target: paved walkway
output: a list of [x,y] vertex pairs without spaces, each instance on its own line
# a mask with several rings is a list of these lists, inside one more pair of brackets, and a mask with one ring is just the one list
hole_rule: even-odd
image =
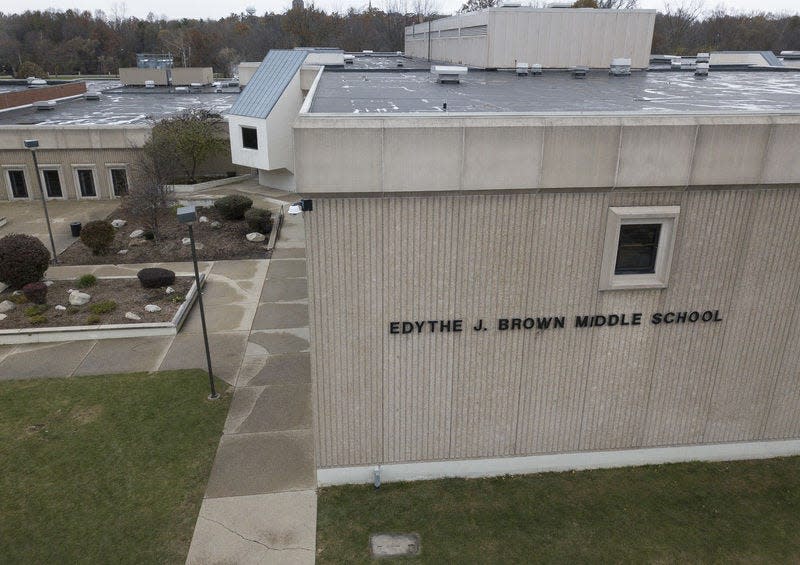
[[288,216],[267,271],[266,281],[252,325],[245,354],[223,436],[220,443],[196,526],[187,562],[201,564],[224,563],[313,563],[315,558],[316,513],[316,484],[313,442],[307,292],[304,239],[302,219]]

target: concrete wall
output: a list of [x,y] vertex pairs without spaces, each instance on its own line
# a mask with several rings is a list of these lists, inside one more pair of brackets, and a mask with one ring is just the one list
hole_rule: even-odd
[[213,81],[213,71],[211,67],[199,68],[183,68],[177,67],[172,69],[171,68],[172,84],[175,86],[189,85],[193,83],[206,84],[211,84]]
[[724,186],[743,184],[775,185],[800,182],[800,165],[794,149],[800,144],[800,116],[763,114],[718,116],[541,116],[525,115],[395,116],[383,118],[301,114],[295,124],[297,190],[302,193],[365,193],[476,190],[493,191],[651,187]]
[[[800,437],[800,389],[796,384],[800,363],[800,222],[800,187],[685,190],[654,190],[648,185],[633,190],[332,198],[314,198],[314,211],[305,214],[309,277],[316,450],[319,467],[697,444]],[[665,290],[598,291],[606,213],[610,206],[681,206],[671,276]],[[480,318],[493,326],[499,317],[564,315],[569,324],[563,329],[474,332],[470,327]],[[389,334],[390,321],[464,319],[464,333]],[[570,322],[577,315],[644,312],[645,323],[637,327],[574,328]],[[646,322],[653,312],[718,309],[722,322],[654,326]]]
[[[430,49],[431,59],[487,68],[513,68],[517,61],[533,64],[538,63],[547,68],[564,68],[580,65],[595,68],[608,68],[613,57],[631,58],[634,69],[648,67],[656,12],[652,10],[537,9],[527,8],[498,8],[485,10],[476,14],[459,15],[431,22]],[[406,27],[405,50],[408,55],[424,58],[428,56],[428,32],[427,23]],[[480,25],[487,25],[486,33],[481,35]]]
[[70,83],[30,89],[19,91],[0,93],[0,110],[20,106],[31,104],[36,101],[51,100],[84,94],[87,90],[85,82],[74,82]]
[[119,68],[120,82],[124,85],[144,85],[146,81],[150,80],[154,81],[155,85],[164,86],[168,85],[167,76],[167,71],[164,69],[155,69],[135,68]]

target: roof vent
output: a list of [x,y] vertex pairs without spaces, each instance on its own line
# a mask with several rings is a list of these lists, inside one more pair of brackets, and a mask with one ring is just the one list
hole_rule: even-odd
[[573,77],[573,78],[580,79],[586,78],[587,73],[588,71],[588,67],[582,66],[571,67],[570,71]]
[[402,60],[398,60],[396,64],[397,67],[404,67],[404,62]]
[[529,72],[529,66],[527,63],[521,62],[517,62],[516,65],[516,72],[517,76],[527,76]]
[[631,58],[613,58],[611,62],[610,69],[610,74],[614,76],[630,76],[631,72]]
[[704,77],[708,76],[709,68],[709,63],[705,62],[701,62],[696,64],[695,73],[694,71],[695,76]]
[[177,93],[185,93],[189,92],[189,87],[183,86],[178,86],[174,88],[174,92]]
[[88,101],[99,101],[100,99],[100,93],[98,92],[93,91],[89,91],[84,94],[84,99]]
[[436,75],[438,83],[460,83],[461,77],[466,75],[468,71],[467,67],[459,66],[450,66],[436,65],[431,67],[431,74]]
[[46,100],[40,101],[33,102],[33,106],[37,111],[50,110],[54,110],[56,107],[56,102],[53,100]]
[[696,63],[709,63],[710,59],[710,57],[709,53],[697,53],[696,57],[695,59]]
[[536,76],[542,75],[542,65],[537,63],[531,65],[530,70],[531,75]]
[[373,50],[363,50],[362,52],[364,55],[371,56],[375,53],[374,52]]
[[353,64],[355,60],[355,55],[349,54],[345,54],[344,57],[344,63],[347,64]]
[[785,50],[780,52],[780,56],[785,59],[788,60],[800,60],[800,51],[789,51]]

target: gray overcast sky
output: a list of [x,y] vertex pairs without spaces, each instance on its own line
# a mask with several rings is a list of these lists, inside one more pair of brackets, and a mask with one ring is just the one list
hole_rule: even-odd
[[[129,16],[144,17],[150,12],[173,19],[185,17],[196,18],[219,18],[234,12],[244,12],[247,6],[253,6],[259,15],[269,11],[282,13],[291,4],[291,0],[260,0],[225,2],[206,0],[172,0],[168,2],[161,0],[138,0],[125,3],[117,1],[88,0],[66,4],[49,0],[2,0],[0,11],[6,13],[18,13],[27,10],[35,10],[76,8],[93,11],[100,9],[110,14],[115,6],[125,5],[125,13]],[[722,5],[731,11],[750,11],[759,10],[795,14],[800,13],[800,6],[797,0],[727,0],[723,2],[707,0],[704,5],[707,10]],[[358,8],[365,8],[368,1],[356,0],[316,0],[314,4],[327,11],[345,11],[351,6]],[[456,11],[462,4],[463,0],[433,0],[443,13]],[[661,8],[665,0],[640,0],[640,8]],[[382,7],[387,0],[374,0],[374,5]],[[409,6],[413,5],[413,0],[405,0]],[[682,0],[674,0],[672,4],[679,4]],[[396,0],[402,4],[404,0]]]

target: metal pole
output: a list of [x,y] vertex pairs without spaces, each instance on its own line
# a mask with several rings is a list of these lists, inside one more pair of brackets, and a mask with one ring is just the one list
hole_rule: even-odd
[[38,165],[38,161],[35,149],[30,152],[32,152],[35,168],[35,172],[42,199],[42,202],[50,240],[53,257],[53,264],[58,265],[56,248],[50,222],[49,215],[46,202],[46,198]]
[[196,287],[197,289],[201,320],[205,349],[211,394],[207,397],[212,400],[220,398],[217,392],[216,393],[211,362],[210,351],[207,333],[203,302],[200,281],[199,271],[192,225],[187,223],[191,244],[192,258],[194,267]]

